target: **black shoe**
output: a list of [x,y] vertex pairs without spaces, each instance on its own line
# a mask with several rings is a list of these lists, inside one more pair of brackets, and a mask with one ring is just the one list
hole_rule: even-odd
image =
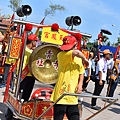
[[100,110],[102,108],[98,106],[91,106],[91,109],[98,110]]

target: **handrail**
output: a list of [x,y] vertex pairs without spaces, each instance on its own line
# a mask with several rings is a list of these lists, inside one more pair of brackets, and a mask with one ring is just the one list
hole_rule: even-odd
[[95,115],[93,115],[86,119],[87,120],[88,120],[94,116],[98,114],[100,112],[101,112],[108,107],[113,104],[117,101],[118,101],[118,98],[112,97],[111,97],[97,96],[89,94],[82,94],[84,93],[80,94],[69,93],[65,93],[61,95],[55,102],[42,113],[37,119],[38,120],[40,120],[42,116],[46,114],[51,108],[65,96],[72,96],[85,97],[96,98],[101,99],[103,99],[110,100],[108,99],[115,100],[108,105],[103,108],[99,111],[95,113]]
[[25,25],[26,24],[30,24],[34,27],[39,27],[37,28],[42,27],[49,27],[51,25],[46,25],[35,23],[27,21],[25,21],[14,19],[12,22],[19,24]]
[[[32,24],[33,27],[41,28],[42,27],[50,27],[52,25],[45,25],[31,22],[27,21],[17,20],[15,18],[12,22],[19,24],[24,24],[22,25],[28,24]],[[73,33],[79,33],[84,36],[91,38],[92,36],[93,35],[81,32],[73,31],[69,30],[65,30]]]

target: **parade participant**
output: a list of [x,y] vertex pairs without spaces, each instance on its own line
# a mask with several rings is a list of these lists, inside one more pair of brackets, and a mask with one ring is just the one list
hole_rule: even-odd
[[93,56],[93,52],[90,52],[89,61],[89,65],[85,70],[84,78],[83,83],[83,87],[82,85],[83,91],[87,92],[87,89],[86,89],[90,80],[91,73],[92,61],[94,54]]
[[[84,55],[78,50],[77,49],[77,41],[75,37],[73,36],[67,36],[63,38],[63,43],[61,47],[60,48],[62,51],[57,55],[58,61],[58,79],[54,89],[51,97],[51,101],[55,102],[62,94],[66,92],[73,93],[81,93],[82,91],[82,87],[84,75],[84,68],[82,62],[86,63],[87,65],[89,64]],[[54,110],[54,120],[63,120],[64,116],[65,113],[68,119],[69,120],[77,120],[81,119],[79,117],[78,100],[78,97],[74,96],[66,96],[60,100],[56,105],[55,103]]]
[[96,67],[95,63],[96,65],[95,61],[96,57],[95,56],[92,60],[92,64],[91,71],[91,75],[95,75]]
[[98,45],[102,45],[103,37],[103,33],[101,31],[98,35]]
[[[2,60],[3,56],[2,58],[3,54],[3,48],[2,50],[3,46],[3,40],[4,38],[1,32],[0,33],[0,68],[2,65]],[[3,78],[3,74],[0,74],[0,83],[1,83]]]
[[[120,79],[119,75],[115,80],[111,79],[111,76],[110,79],[109,84],[107,90],[107,96],[109,97],[113,97],[114,95],[114,93],[117,87],[118,83]],[[111,71],[116,68],[114,68],[114,67],[116,60],[115,63],[113,59],[112,58],[109,62],[109,68]],[[120,64],[119,62],[116,66],[118,70],[118,75],[120,72]],[[112,71],[110,75],[110,76],[113,75]],[[117,59],[118,61],[120,58]],[[120,55],[118,56],[120,57]]]
[[[35,77],[34,79],[30,73],[28,73],[26,77],[20,82],[20,91],[19,89],[20,93],[22,89],[23,90],[21,99],[24,99],[24,102],[29,100],[29,98],[31,94],[35,81]],[[33,49],[36,45],[36,43],[38,39],[36,35],[35,34],[31,34],[28,36],[28,40],[27,40],[25,52],[23,64],[23,69],[28,65],[29,59],[30,56],[33,51]]]
[[109,61],[108,59],[108,64],[107,68],[108,68],[107,72],[107,76],[106,81],[107,79],[107,84],[109,84],[110,80],[110,75],[112,74],[112,70],[114,66],[114,61],[112,57]]
[[[19,93],[20,93],[22,89],[22,92],[20,98],[21,99],[25,100],[24,101],[24,102],[29,100],[29,98],[31,94],[35,81],[35,77],[34,79],[31,74],[30,74],[28,70],[28,73],[26,77],[20,82],[20,86]],[[33,48],[35,48],[37,40],[38,40],[37,36],[34,34],[30,34],[28,37],[26,45],[24,59],[23,64],[23,68],[21,69],[23,69],[28,65],[29,59],[30,56],[33,51]],[[9,116],[9,112],[11,111],[8,107],[6,114],[6,118],[10,117]],[[17,75],[18,73],[19,64],[17,67]],[[19,118],[18,120],[20,120]]]
[[[111,51],[110,53],[109,49],[107,49],[103,51],[103,58],[102,58],[98,61],[96,69],[96,73],[97,77],[95,81],[95,86],[93,95],[95,95],[99,96],[104,86],[106,80],[107,72],[107,62],[110,58]],[[97,106],[96,105],[97,98],[92,98],[91,103],[91,108],[97,110],[101,109],[101,107]]]
[[[6,86],[8,74],[10,70],[12,64],[16,64],[15,63],[16,60],[11,58],[7,58],[7,56],[5,61],[4,68],[4,74],[2,84],[1,83],[0,88],[2,88]],[[12,76],[10,82],[10,87],[13,91],[13,84],[14,72],[12,72]],[[6,47],[4,53],[4,55],[7,54],[8,48],[8,43],[6,40]]]

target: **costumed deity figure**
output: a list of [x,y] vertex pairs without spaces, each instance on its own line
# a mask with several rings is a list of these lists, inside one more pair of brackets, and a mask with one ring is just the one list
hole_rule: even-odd
[[104,39],[103,33],[101,31],[98,35],[98,45],[103,45],[102,42]]

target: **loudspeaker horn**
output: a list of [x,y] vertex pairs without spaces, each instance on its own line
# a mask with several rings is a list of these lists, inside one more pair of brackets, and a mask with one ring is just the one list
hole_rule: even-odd
[[32,8],[28,5],[22,5],[22,6],[18,8],[16,12],[19,17],[29,16],[32,12]]
[[71,17],[67,17],[65,21],[68,26],[72,26],[73,25],[77,26],[81,24],[81,18],[78,16],[69,16]]

